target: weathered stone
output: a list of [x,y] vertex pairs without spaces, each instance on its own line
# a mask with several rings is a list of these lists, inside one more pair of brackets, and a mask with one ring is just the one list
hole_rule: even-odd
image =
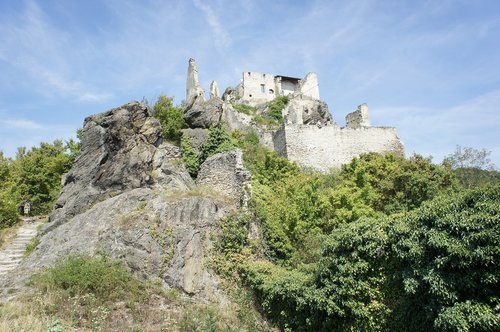
[[297,92],[305,96],[309,97],[313,99],[318,100],[320,99],[319,88],[318,80],[316,74],[311,72],[306,75],[304,79],[300,80],[296,89]]
[[203,89],[199,83],[198,72],[195,60],[190,58],[188,63],[188,67],[186,87],[186,105],[190,106],[196,102],[205,102],[205,93]]
[[219,98],[213,98],[208,101],[204,102],[196,102],[184,111],[184,118],[189,127],[194,128],[208,128],[219,125],[222,117],[223,107],[223,101]]
[[333,120],[329,111],[328,110],[328,106],[325,102],[307,97],[299,94],[294,94],[289,100],[289,102],[283,112],[286,117],[286,122],[288,125],[295,124],[300,125],[304,124],[321,126],[325,126],[333,123]]
[[168,286],[178,288],[190,294],[197,294],[205,299],[211,295],[217,293],[218,278],[207,268],[208,253],[212,245],[210,233],[215,228],[215,223],[230,211],[225,202],[199,195],[187,194],[181,191],[172,191],[166,190],[154,191],[148,188],[137,188],[96,204],[88,210],[76,216],[66,223],[41,237],[37,249],[14,272],[8,280],[11,284],[20,283],[38,269],[50,266],[59,259],[66,257],[70,254],[83,254],[94,255],[103,253],[112,258],[123,261],[138,276],[146,279],[159,278]]
[[199,156],[200,156],[201,152],[201,147],[206,140],[208,136],[208,129],[198,128],[185,128],[187,129],[182,129],[182,133],[183,137],[187,138],[189,141],[194,152]]
[[357,107],[357,110],[351,113],[347,114],[346,118],[346,127],[349,128],[355,128],[370,127],[370,122],[368,110],[368,106],[365,102]]
[[123,192],[135,188],[162,185],[167,185],[178,188],[190,188],[193,184],[180,159],[180,152],[178,148],[167,143],[161,143],[161,129],[160,124],[151,114],[147,108],[137,102],[132,102],[118,108],[86,118],[84,123],[81,154],[77,159],[74,165],[65,177],[62,191],[55,205],[55,209],[50,217],[49,229],[67,221],[72,217],[84,211],[96,203]]
[[211,83],[210,88],[210,98],[219,98],[219,90],[217,82],[214,79]]
[[226,152],[217,154],[210,157],[202,164],[196,181],[197,185],[211,188],[217,192],[227,196],[232,203],[239,207],[245,207],[249,199],[251,175],[249,171],[244,168],[242,154],[241,150]]

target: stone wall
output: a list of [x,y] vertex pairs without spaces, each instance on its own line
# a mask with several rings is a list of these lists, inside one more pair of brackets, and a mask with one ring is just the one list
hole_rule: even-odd
[[347,114],[346,118],[346,127],[349,128],[353,128],[370,127],[370,121],[368,111],[368,105],[365,103],[358,106],[357,110],[351,113]]
[[248,101],[252,104],[257,104],[267,102],[273,100],[276,96],[275,89],[276,91],[275,80],[273,75],[254,72],[243,72],[243,99]]
[[388,152],[403,154],[404,148],[398,136],[395,128],[389,127],[374,127],[354,129],[348,128],[341,128],[336,125],[327,126],[320,128],[316,126],[306,125],[295,125],[291,126],[283,126],[274,136],[275,150],[282,155],[304,167],[310,167],[325,173],[332,168],[339,168],[344,164],[348,163],[355,157],[367,152],[377,152],[381,153]]

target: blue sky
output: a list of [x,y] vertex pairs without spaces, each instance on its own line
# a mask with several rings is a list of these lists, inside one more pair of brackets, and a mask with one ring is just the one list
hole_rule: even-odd
[[18,146],[29,147],[58,138],[69,139],[81,125],[85,117],[145,97],[152,102],[161,94],[173,95],[179,104],[185,97],[185,80],[188,58],[193,57],[197,61],[201,83],[207,91],[211,80],[216,79],[221,90],[239,83],[243,70],[302,77],[313,70],[318,75],[321,96],[328,104],[335,121],[344,126],[344,116],[366,101],[373,125],[396,127],[409,155],[415,152],[432,157],[438,163],[457,146],[483,148],[492,151],[491,158],[498,168],[500,160],[500,1],[447,1],[305,1],[195,0],[191,1],[71,0],[16,1],[0,0],[0,150],[12,158]]

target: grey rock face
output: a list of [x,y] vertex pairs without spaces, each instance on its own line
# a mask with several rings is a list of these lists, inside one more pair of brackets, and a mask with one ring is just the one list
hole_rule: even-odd
[[[207,266],[212,245],[211,235],[219,220],[242,205],[250,176],[243,166],[241,151],[218,154],[210,158],[203,164],[198,186],[191,179],[182,162],[180,148],[161,141],[161,130],[159,122],[152,117],[148,109],[135,101],[115,109],[85,119],[82,143],[82,152],[65,179],[63,189],[49,223],[42,233],[38,247],[27,259],[2,277],[2,285],[4,290],[18,290],[24,287],[24,281],[38,269],[51,266],[58,260],[72,254],[83,254],[94,255],[103,253],[112,258],[123,261],[136,274],[146,279],[160,278],[167,287],[175,287],[205,300],[221,300],[218,288],[218,279]],[[191,129],[185,131],[203,142],[206,135],[206,129]],[[6,292],[0,292],[0,298],[6,298]]]
[[76,216],[69,221],[43,236],[36,251],[23,262],[16,272],[18,278],[25,278],[37,269],[50,266],[57,260],[74,253],[93,255],[104,252],[111,258],[124,261],[131,270],[143,278],[159,278],[170,287],[176,287],[190,294],[197,294],[205,298],[217,293],[217,278],[206,266],[208,253],[211,248],[210,232],[214,229],[216,221],[224,216],[228,211],[225,203],[212,198],[204,197],[202,192],[196,196],[183,191],[167,190],[154,190],[147,188],[137,188],[97,204],[87,211]]
[[328,105],[322,101],[298,95],[291,98],[283,113],[286,115],[288,124],[303,124],[323,126],[334,123],[334,122],[328,110]]
[[226,152],[217,154],[210,157],[202,164],[196,181],[199,186],[205,186],[225,195],[229,198],[230,201],[238,207],[246,207],[249,198],[250,192],[251,175],[249,171],[244,168],[242,154],[241,150]]
[[182,129],[183,138],[184,137],[188,139],[194,152],[199,156],[201,155],[201,147],[206,140],[208,136],[208,129],[197,128],[191,129],[192,128],[188,128],[186,129]]
[[199,102],[195,101],[192,106],[187,108],[184,114],[184,118],[189,127],[194,128],[203,128],[207,129],[211,127],[219,125],[221,121],[223,109],[223,101],[219,98],[213,98],[208,101],[204,102]]
[[86,118],[84,123],[81,154],[65,178],[62,191],[55,205],[55,209],[50,218],[50,229],[85,211],[95,203],[131,189],[165,184],[178,188],[190,188],[193,184],[180,159],[180,148],[162,142],[160,123],[152,116],[147,108],[137,102],[132,102],[118,108]]

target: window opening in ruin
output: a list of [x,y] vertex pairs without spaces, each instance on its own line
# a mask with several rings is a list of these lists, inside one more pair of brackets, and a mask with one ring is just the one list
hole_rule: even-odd
[[265,93],[265,84],[262,84],[260,85],[261,89],[261,93]]
[[251,74],[251,72],[248,72],[248,76],[252,75]]
[[274,94],[274,93],[273,89],[269,89],[269,94]]

